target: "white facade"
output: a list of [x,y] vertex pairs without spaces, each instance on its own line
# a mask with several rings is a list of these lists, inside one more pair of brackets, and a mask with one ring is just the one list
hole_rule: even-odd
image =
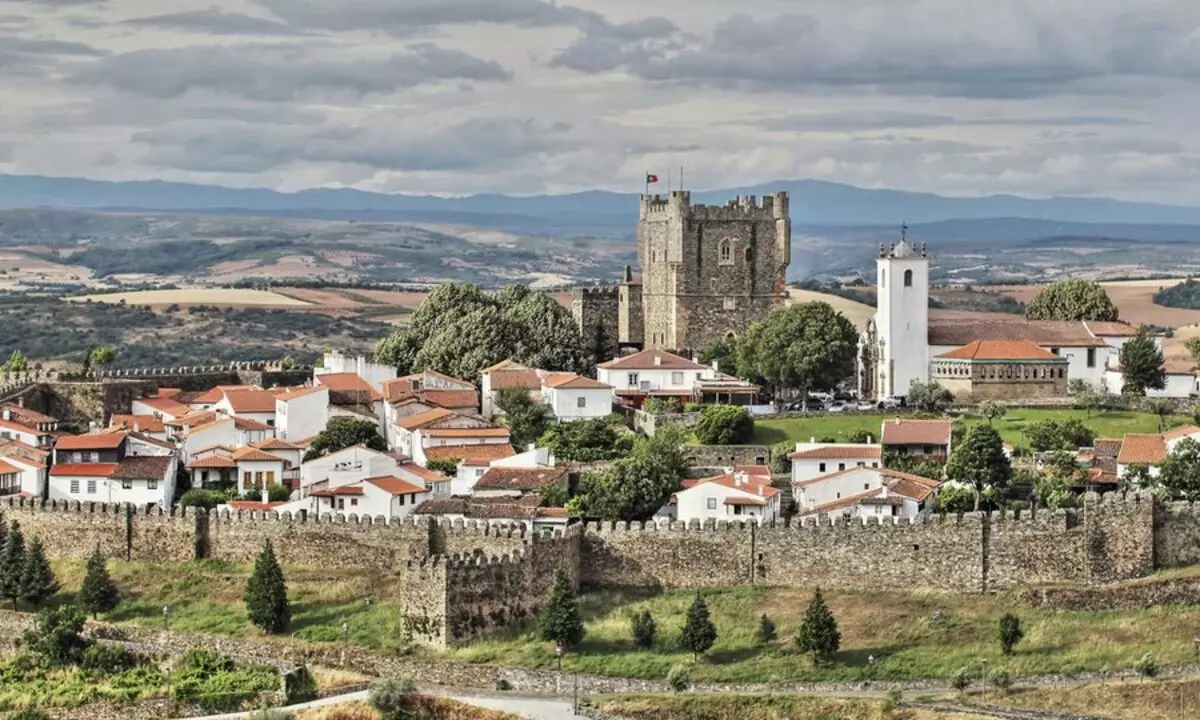
[[614,394],[612,388],[594,388],[548,387],[543,390],[543,399],[551,409],[556,419],[563,421],[568,421],[601,418],[612,413]]
[[41,446],[45,443],[42,442],[43,433],[15,422],[0,420],[0,442],[7,440],[16,440],[35,447]]
[[938,483],[929,479],[909,480],[916,477],[873,468],[855,468],[843,472],[795,483],[793,487],[793,495],[801,516],[827,513],[831,515],[848,515],[852,517],[896,517],[910,519],[930,510],[930,500]]
[[398,474],[400,462],[392,456],[361,446],[354,446],[323,457],[307,461],[301,467],[301,486],[306,489],[315,483],[328,481],[328,488],[334,488],[364,480],[370,477],[376,477]]
[[912,382],[928,383],[931,354],[928,339],[929,260],[923,253],[915,251],[903,238],[891,251],[877,260],[878,309],[874,317],[878,343],[878,357],[876,385],[878,395],[883,397],[907,394]]
[[184,440],[183,448],[185,457],[190,457],[204,450],[219,446],[230,447],[237,447],[239,440],[238,432],[233,418],[224,418],[205,425],[197,426],[189,429]]
[[597,377],[599,381],[612,387],[617,391],[650,391],[668,393],[691,394],[698,379],[711,378],[714,372],[711,368],[701,369],[662,369],[658,368],[636,369],[612,369],[597,367]]
[[793,496],[802,514],[812,508],[873,490],[878,490],[884,486],[883,477],[877,472],[873,472],[871,468],[855,468],[847,471],[801,482],[795,485]]
[[382,392],[384,382],[394,379],[398,376],[395,367],[371,362],[365,356],[350,357],[338,351],[334,351],[324,354],[322,366],[314,369],[314,376],[329,374],[352,373],[360,377],[376,390]]
[[682,522],[715,520],[720,521],[748,521],[769,522],[778,518],[780,514],[780,494],[778,490],[740,474],[730,475],[725,480],[713,479],[704,480],[675,494],[676,518]]
[[172,456],[169,466],[162,479],[157,480],[141,479],[125,480],[100,474],[62,475],[50,475],[49,480],[48,497],[52,500],[128,504],[141,506],[154,505],[169,508],[174,496],[176,466],[177,462]]
[[281,485],[284,471],[284,462],[280,460],[271,461],[259,460],[237,460],[237,484],[239,493],[244,494],[248,492],[257,491],[272,485]]
[[329,416],[329,390],[325,387],[314,388],[285,394],[277,397],[274,422],[277,437],[293,441],[302,440],[314,437],[326,428]]
[[26,495],[41,497],[46,489],[48,472],[45,464],[33,461],[22,456],[11,455],[0,457],[0,461],[20,469],[20,482],[21,492]]
[[[1165,385],[1162,390],[1147,388],[1146,397],[1167,398],[1187,398],[1200,394],[1200,387],[1195,373],[1167,373]],[[1109,392],[1113,394],[1121,394],[1124,386],[1124,376],[1119,370],[1110,370],[1105,373],[1105,383]]]
[[879,444],[822,443],[808,442],[810,443],[797,443],[795,452],[790,455],[792,482],[799,482],[857,467],[879,468],[881,463],[882,449]]
[[[413,461],[422,466],[426,465],[428,461],[424,451],[426,448],[435,447],[484,444],[509,444],[510,438],[507,432],[497,432],[498,428],[488,427],[482,428],[465,428],[460,432],[455,432],[451,437],[437,431],[451,428],[421,428],[412,433],[411,451],[409,455]],[[477,434],[471,434],[470,430],[477,430]]]

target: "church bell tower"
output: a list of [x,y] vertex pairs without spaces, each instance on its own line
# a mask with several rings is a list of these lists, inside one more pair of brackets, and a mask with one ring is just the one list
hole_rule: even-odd
[[877,311],[875,317],[876,348],[873,354],[877,359],[874,385],[876,397],[906,396],[913,382],[928,383],[930,362],[928,340],[929,260],[923,243],[919,251],[908,243],[906,224],[902,229],[900,241],[886,249],[881,244],[877,262]]

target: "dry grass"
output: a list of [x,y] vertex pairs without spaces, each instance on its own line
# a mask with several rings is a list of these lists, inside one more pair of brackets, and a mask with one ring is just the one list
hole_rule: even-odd
[[[1121,319],[1134,325],[1151,324],[1173,328],[1200,323],[1200,310],[1162,307],[1153,303],[1153,296],[1159,289],[1179,284],[1184,279],[1154,279],[1101,283],[1119,311]],[[1046,285],[1024,285],[990,288],[1026,303],[1031,302]]]
[[1200,680],[1145,682],[1137,681],[1064,687],[1046,687],[1019,691],[1008,695],[992,694],[971,698],[992,704],[1053,711],[1068,714],[1095,715],[1099,714],[1114,720],[1171,720],[1200,717]]
[[860,331],[865,330],[868,323],[875,313],[875,309],[867,305],[837,296],[792,288],[789,292],[789,304],[792,305],[810,302],[825,302],[846,316]]
[[[421,715],[432,720],[521,720],[520,716],[512,714],[478,707],[448,699],[425,696],[417,696],[418,709],[426,711],[429,715]],[[382,716],[362,701],[357,701],[335,706],[311,709],[296,714],[294,720],[382,720]]]
[[655,695],[588,698],[589,706],[632,720],[797,720],[801,718],[818,718],[826,720],[966,720],[972,716],[906,709],[888,709],[883,701],[867,699],[852,699],[782,694],[765,695]]
[[371,682],[375,679],[372,677],[344,669],[321,666],[313,666],[311,671],[318,688],[322,690],[346,687]]
[[176,290],[159,290],[80,296],[67,299],[73,302],[99,302],[113,304],[125,303],[131,305],[168,306],[173,304],[184,305],[192,305],[278,307],[288,307],[297,308],[310,307],[307,302],[272,292],[248,289],[216,288],[193,288]]

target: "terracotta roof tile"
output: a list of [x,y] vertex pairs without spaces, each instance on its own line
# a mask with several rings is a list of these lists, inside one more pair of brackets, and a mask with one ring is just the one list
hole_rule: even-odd
[[612,386],[592,379],[581,376],[575,373],[552,373],[543,381],[545,386],[556,389],[601,389],[613,390]]
[[511,389],[520,389],[533,390],[541,388],[542,382],[537,372],[531,369],[505,369],[489,372],[488,383],[492,391]]
[[1164,436],[1156,434],[1128,434],[1124,437],[1117,461],[1121,465],[1141,464],[1146,465],[1159,465],[1167,456],[1167,449]]
[[475,409],[479,404],[478,394],[472,390],[424,390],[416,396],[423,401],[443,408],[454,409]]
[[301,446],[283,439],[277,437],[273,437],[262,441],[251,443],[251,447],[258,448],[264,450],[298,450],[303,448]]
[[478,480],[475,486],[475,491],[488,490],[504,490],[528,492],[538,491],[543,487],[561,481],[567,474],[567,470],[562,468],[491,468]]
[[1084,321],[1084,325],[1097,337],[1132,337],[1136,335],[1137,329],[1127,323],[1121,322],[1091,321]]
[[145,432],[160,433],[164,431],[164,425],[162,420],[152,415],[113,415],[110,419],[110,427],[118,427],[133,430],[137,430]]
[[767,498],[777,496],[780,491],[769,484],[769,477],[767,481],[762,480],[762,476],[751,475],[747,476],[745,482],[740,482],[732,473],[713,477],[700,479],[693,487],[710,483],[745,492],[754,495]]
[[950,444],[952,429],[952,423],[948,420],[925,420],[896,419],[884,421],[882,433],[882,445],[922,445],[945,446]]
[[[466,519],[512,520],[530,520],[541,515],[540,498],[536,495],[531,495],[520,498],[489,497],[459,497],[431,499],[420,504],[412,512],[418,515],[463,515]],[[550,518],[554,515],[544,515]]]
[[226,391],[224,397],[235,413],[274,413],[276,408],[276,395],[264,390],[239,390],[235,391]]
[[236,463],[231,457],[222,455],[212,455],[193,460],[186,465],[187,469],[230,469],[236,467]]
[[392,495],[416,494],[425,493],[427,488],[423,485],[419,486],[394,476],[383,476],[364,479],[364,482],[369,483]]
[[234,417],[235,428],[240,430],[255,431],[259,431],[270,430],[272,426],[259,421],[246,418]]
[[61,437],[56,441],[55,448],[61,450],[93,450],[116,449],[125,441],[126,435],[122,432],[110,432]]
[[21,474],[25,469],[13,465],[7,462],[2,458],[0,458],[0,475]]
[[175,458],[169,457],[127,457],[119,463],[115,472],[110,475],[113,479],[140,480],[163,480]]
[[480,427],[476,428],[432,428],[424,430],[424,434],[430,437],[449,438],[507,438],[511,435],[509,429],[504,427]]
[[981,361],[992,360],[1050,360],[1066,362],[1066,360],[1042,348],[1035,343],[1027,340],[977,340],[955,350],[938,355],[936,359],[977,360]]
[[1168,441],[1178,440],[1193,435],[1200,434],[1200,427],[1193,425],[1189,425],[1173,429],[1163,434],[1164,439]]
[[26,425],[35,426],[39,424],[49,424],[58,422],[57,418],[38,412],[11,402],[0,403],[0,410],[8,410],[13,420],[19,423]]
[[226,503],[230,508],[235,510],[269,512],[284,504],[283,502],[268,502],[266,503],[253,501],[235,500],[231,500]]
[[331,390],[340,393],[367,393],[372,401],[382,400],[382,395],[356,373],[330,373],[315,376],[315,383],[326,386]]
[[423,453],[430,460],[443,460],[451,458],[458,458],[463,461],[469,466],[485,467],[495,460],[511,457],[516,453],[510,444],[492,444],[455,445],[426,448]]
[[399,466],[400,471],[413,475],[427,483],[435,484],[448,481],[448,479],[440,473],[428,469],[410,461],[404,461]]
[[398,427],[408,430],[415,430],[426,426],[447,418],[455,416],[455,413],[444,408],[435,408],[430,410],[408,416],[403,418],[397,423]]
[[0,428],[16,432],[39,436],[46,435],[47,433],[17,422],[7,421],[0,419]]
[[858,444],[860,445],[829,445],[808,450],[794,452],[789,455],[789,459],[839,459],[862,460],[881,460],[882,449],[880,445]]
[[231,456],[235,461],[258,462],[282,462],[282,460],[276,456],[258,449],[249,447],[234,450]]
[[928,330],[928,345],[960,347],[977,340],[1027,340],[1044,347],[1107,347],[1107,343],[1093,336],[1082,322],[1009,320],[988,320],[974,321],[958,319],[957,320],[931,321]]
[[108,477],[115,473],[118,467],[118,463],[65,463],[54,465],[50,471],[50,475],[59,477],[70,476],[93,477]]
[[193,397],[189,404],[200,404],[209,405],[214,404],[220,401],[227,391],[240,391],[255,390],[260,389],[255,386],[247,385],[220,385]]
[[673,370],[710,370],[710,366],[697,363],[680,356],[660,350],[646,350],[626,357],[618,358],[597,366],[601,368],[616,370],[654,370],[658,369]]
[[177,417],[187,413],[191,410],[187,406],[171,398],[163,397],[150,397],[136,400],[136,401],[163,413]]

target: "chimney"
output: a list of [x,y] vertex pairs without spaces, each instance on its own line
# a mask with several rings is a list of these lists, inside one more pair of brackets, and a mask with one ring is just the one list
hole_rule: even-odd
[[711,364],[712,368],[715,372],[719,372],[719,361],[715,359],[714,359]]
[[867,444],[873,444],[873,436],[868,435],[867,438]]
[[4,407],[2,413],[3,420],[7,421],[11,421],[11,409],[7,407]]
[[662,358],[660,355],[656,354],[654,357],[654,365],[657,366],[661,366],[662,364]]
[[763,496],[764,494],[764,488],[761,484],[757,486],[757,488],[759,496]]

